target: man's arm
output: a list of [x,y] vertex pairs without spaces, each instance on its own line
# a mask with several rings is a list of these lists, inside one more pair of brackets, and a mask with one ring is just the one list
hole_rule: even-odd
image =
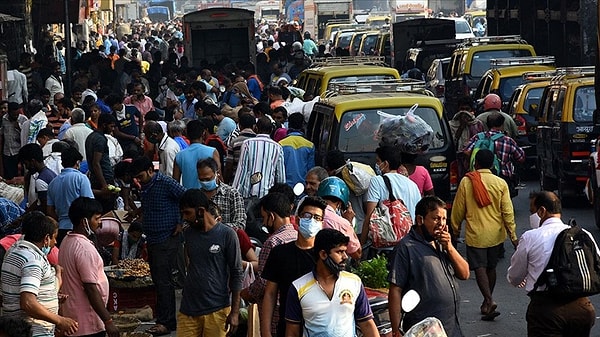
[[107,188],[107,184],[102,172],[102,170],[100,164],[101,159],[103,154],[100,152],[94,152],[93,154],[92,165],[90,165],[90,170],[92,175],[93,174],[95,178],[99,181],[102,189],[106,189]]
[[379,332],[375,323],[373,319],[368,319],[370,320],[362,321],[358,322],[358,324],[362,333],[364,337],[379,337]]
[[220,156],[217,150],[216,149],[213,151],[213,155],[212,157],[215,161],[217,164],[218,173],[221,173],[222,175],[221,166]]
[[297,323],[294,323],[286,322],[286,326],[285,337],[300,337],[301,335],[302,329],[302,325]]
[[516,248],[518,242],[518,238],[516,232],[516,226],[512,201],[510,197],[510,192],[507,184],[503,183],[503,190],[501,202],[501,210],[505,228],[509,235],[511,241],[514,247]]
[[517,245],[516,249],[511,258],[511,262],[509,267],[507,271],[507,279],[510,284],[516,287],[522,285],[526,279],[528,271],[527,272],[528,260],[528,253],[526,249],[527,244],[523,244],[523,241],[527,239],[524,234],[520,240],[519,244]]
[[[278,284],[267,279],[263,297],[261,310],[260,315],[260,329],[262,337],[271,337],[271,329],[272,319],[275,308],[277,302]],[[280,319],[284,319],[282,316]]]
[[465,179],[470,179],[466,177],[460,183],[452,206],[451,219],[451,223],[452,231],[454,238],[458,238],[460,235],[462,222],[465,216],[466,208],[466,203],[465,198],[466,196]]
[[178,182],[180,182],[181,174],[180,168],[179,167],[176,161],[177,160],[174,160],[173,165],[173,179],[177,181]]
[[30,318],[38,319],[55,324],[57,329],[69,335],[74,334],[78,329],[78,323],[74,320],[70,318],[60,316],[51,312],[39,303],[35,294],[26,291],[20,293],[20,307]]
[[361,244],[365,244],[367,242],[368,238],[369,229],[371,216],[375,209],[377,205],[377,202],[365,202],[365,217],[363,223],[360,239]]
[[401,314],[401,309],[402,289],[394,284],[390,283],[388,297],[388,307],[392,330],[392,334],[398,333],[400,332]]
[[108,337],[119,337],[119,331],[112,320],[109,312],[104,304],[96,283],[83,283],[84,291],[93,309],[100,318],[104,322],[105,326]]
[[238,191],[232,188],[230,199],[231,205],[232,203],[234,213],[232,219],[232,224],[227,224],[234,228],[238,228],[243,230],[245,229],[246,219],[247,217],[243,199]]

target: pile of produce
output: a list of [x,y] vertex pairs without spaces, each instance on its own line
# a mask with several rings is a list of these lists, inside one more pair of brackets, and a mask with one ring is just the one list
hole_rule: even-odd
[[123,277],[134,277],[138,278],[150,276],[150,268],[148,263],[142,259],[127,259],[119,261],[116,269],[123,270]]

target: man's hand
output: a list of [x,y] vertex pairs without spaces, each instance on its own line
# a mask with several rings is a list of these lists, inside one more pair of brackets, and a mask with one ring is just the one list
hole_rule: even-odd
[[177,224],[175,229],[172,235],[172,236],[176,236],[183,232],[183,228],[184,229],[182,224]]
[[248,288],[245,288],[241,290],[240,295],[243,300],[247,302],[254,303],[254,301],[251,296],[248,290]]
[[353,220],[355,216],[355,212],[353,210],[352,206],[350,202],[348,202],[348,207],[344,213],[343,212],[342,217],[352,223]]
[[452,246],[452,239],[450,234],[447,229],[447,226],[438,226],[434,231],[434,236],[436,239],[440,244],[443,250],[447,251],[450,249],[448,248]]
[[78,328],[78,322],[70,318],[60,316],[60,318],[56,325],[56,327],[59,331],[63,332],[67,335],[71,335],[77,332]]
[[511,241],[513,245],[514,249],[516,249],[518,244],[518,238],[517,240],[513,240]]
[[237,312],[231,311],[226,320],[225,327],[225,331],[227,331],[227,336],[233,336],[237,330],[239,323],[239,312]]
[[112,320],[111,320],[105,324],[105,326],[106,332],[108,337],[119,337],[120,335],[118,328],[116,326]]

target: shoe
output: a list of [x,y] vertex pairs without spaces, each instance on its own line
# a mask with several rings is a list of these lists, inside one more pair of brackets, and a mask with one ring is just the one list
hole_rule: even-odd
[[149,333],[153,335],[154,336],[161,336],[170,334],[171,332],[168,328],[161,324],[156,324],[144,332]]
[[493,321],[496,317],[500,315],[501,313],[497,311],[493,311],[493,312],[483,315],[482,314],[481,320],[486,321]]

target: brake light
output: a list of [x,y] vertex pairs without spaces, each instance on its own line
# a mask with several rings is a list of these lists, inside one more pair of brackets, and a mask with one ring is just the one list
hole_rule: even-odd
[[518,115],[514,118],[514,119],[517,125],[518,135],[526,135],[527,133],[526,122],[524,118],[522,116]]
[[590,153],[589,151],[573,151],[571,154],[571,156],[576,157],[587,157],[591,154]]
[[455,159],[455,161],[451,162],[450,166],[449,175],[450,190],[452,191],[456,191],[458,186],[459,181],[458,172],[458,163]]

